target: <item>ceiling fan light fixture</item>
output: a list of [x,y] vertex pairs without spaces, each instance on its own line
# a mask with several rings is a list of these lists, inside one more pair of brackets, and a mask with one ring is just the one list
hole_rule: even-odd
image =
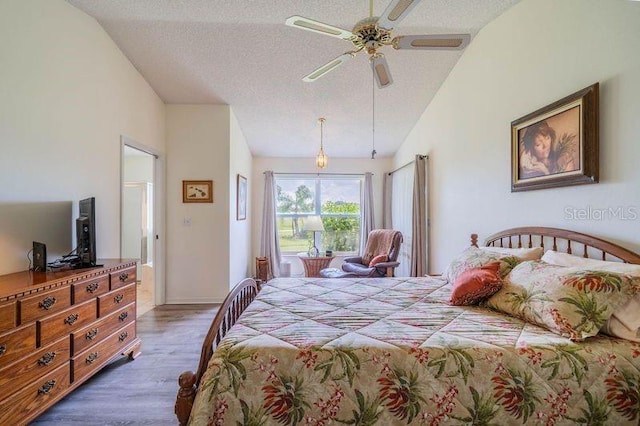
[[316,157],[316,164],[317,168],[325,168],[327,165],[328,159],[323,149],[323,125],[326,120],[325,118],[319,118],[318,121],[320,124],[320,150],[317,156]]

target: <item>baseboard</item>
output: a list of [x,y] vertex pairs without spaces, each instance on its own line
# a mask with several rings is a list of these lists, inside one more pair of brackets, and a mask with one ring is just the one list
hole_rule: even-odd
[[224,300],[224,298],[188,298],[184,299],[167,299],[164,304],[221,304]]

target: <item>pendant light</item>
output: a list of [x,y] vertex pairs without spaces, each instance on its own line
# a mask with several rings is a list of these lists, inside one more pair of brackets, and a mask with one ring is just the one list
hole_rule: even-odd
[[318,121],[320,124],[320,150],[317,156],[316,157],[316,166],[319,168],[325,168],[327,165],[327,157],[324,152],[323,147],[323,125],[326,120],[325,118],[319,118]]

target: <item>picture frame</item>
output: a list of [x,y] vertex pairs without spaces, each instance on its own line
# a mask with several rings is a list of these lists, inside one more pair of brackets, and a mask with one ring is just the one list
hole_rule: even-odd
[[183,203],[214,203],[214,185],[212,180],[183,180],[182,185]]
[[511,123],[511,192],[515,192],[594,183],[599,182],[599,82],[592,85],[518,119]]
[[242,220],[246,220],[247,208],[247,178],[239,174],[237,176],[237,211],[236,218],[238,221]]

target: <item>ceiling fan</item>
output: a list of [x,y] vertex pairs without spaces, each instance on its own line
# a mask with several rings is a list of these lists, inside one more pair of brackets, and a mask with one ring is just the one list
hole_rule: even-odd
[[352,58],[363,49],[369,56],[371,65],[378,87],[383,89],[394,83],[384,55],[378,51],[381,47],[389,45],[396,49],[418,50],[422,49],[431,50],[460,50],[466,47],[470,40],[470,34],[409,35],[392,37],[392,30],[421,0],[392,0],[384,12],[380,17],[373,16],[373,0],[370,0],[370,16],[360,21],[349,31],[314,20],[296,15],[289,17],[285,23],[289,26],[339,38],[350,41],[356,49],[345,53],[318,68],[303,78],[304,82],[312,82],[328,73]]

